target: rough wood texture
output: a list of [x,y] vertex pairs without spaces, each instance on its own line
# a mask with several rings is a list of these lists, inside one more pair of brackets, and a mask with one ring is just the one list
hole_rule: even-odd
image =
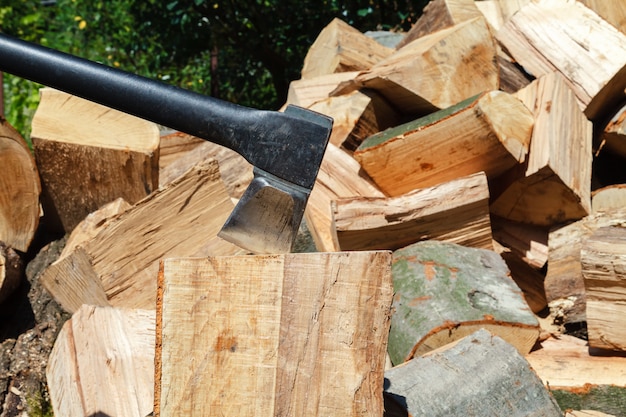
[[352,81],[346,82],[335,90],[331,95],[339,95],[355,89],[368,88],[376,90],[398,109],[408,115],[415,117],[427,114],[439,109],[447,108],[484,91],[497,90],[499,86],[496,44],[484,18],[478,17],[420,38],[410,43],[377,64],[367,71],[361,73]]
[[556,71],[562,74],[580,102],[589,120],[597,120],[608,116],[602,112],[611,111],[622,99],[626,85],[626,36],[579,2],[563,0],[540,0],[535,2],[530,2],[513,15],[497,34],[497,38],[514,58],[532,74],[537,77]]
[[290,83],[288,91],[288,96],[285,105],[291,104],[307,108],[318,101],[326,99],[331,96],[331,93],[343,82],[354,79],[359,73],[359,71],[334,73],[305,79],[295,80]]
[[93,238],[79,246],[71,253],[51,265],[44,273],[41,279],[44,286],[67,311],[73,312],[83,304],[106,305],[131,308],[154,308],[156,293],[156,280],[159,260],[164,257],[221,255],[243,253],[241,249],[217,237],[218,232],[234,207],[222,183],[216,161],[208,160],[196,166],[166,188],[158,190],[117,217],[106,223],[101,231]]
[[626,106],[623,106],[616,112],[605,127],[601,137],[602,142],[601,146],[606,148],[623,158],[626,158]]
[[381,249],[396,250],[418,241],[430,239],[451,242],[470,247],[493,249],[488,203],[489,199],[489,191],[486,177],[483,172],[434,186],[414,191],[401,196],[388,198],[369,198],[359,197],[340,199],[332,202],[334,232],[339,250],[370,250]]
[[593,127],[579,108],[574,95],[561,75],[553,72],[539,78],[516,94],[535,115],[535,120],[526,170],[523,177],[513,180],[505,191],[495,197],[490,209],[493,214],[515,221],[548,227],[557,224],[580,219],[591,212],[591,183]]
[[393,364],[399,364],[468,335],[483,327],[514,345],[523,354],[528,353],[539,337],[539,323],[523,298],[520,289],[511,278],[506,264],[495,251],[465,247],[449,243],[433,241],[423,241],[396,251],[393,256],[394,310],[389,337],[389,354]]
[[55,415],[67,417],[104,416],[145,417],[153,410],[155,322],[155,310],[136,310],[89,306],[84,305],[63,326],[52,350],[46,372],[50,396]]
[[585,292],[582,274],[580,255],[583,241],[599,228],[611,226],[626,226],[626,209],[622,209],[595,213],[571,224],[561,227],[550,232],[548,243],[549,248],[547,273],[545,280],[545,289],[547,298],[552,310],[556,311],[564,323],[576,323],[585,321]]
[[[33,147],[45,194],[44,211],[47,219],[55,229],[69,232],[87,215],[120,196],[133,205],[158,187],[159,130],[155,124],[56,90],[45,88],[41,91],[40,103],[33,118],[32,131]],[[53,218],[59,222],[53,223]]]
[[512,253],[530,266],[536,269],[541,269],[546,265],[548,258],[548,239],[549,229],[542,227],[534,227],[531,225],[514,222],[494,216],[491,219],[493,235],[495,239]]
[[626,314],[626,228],[620,227],[604,227],[598,229],[583,242],[581,250],[581,264],[586,294],[586,317],[589,347],[594,348],[621,351],[626,351],[626,329],[624,318]]
[[601,17],[611,24],[623,33],[626,33],[626,3],[619,1],[591,0],[578,0],[583,4],[597,13]]
[[558,405],[526,360],[507,342],[483,329],[469,335],[458,342],[389,370],[385,372],[386,385],[385,392],[399,403],[404,405],[410,416],[455,416],[462,417],[499,416],[526,417],[530,416],[559,417],[563,415]]
[[330,252],[339,250],[333,237],[331,202],[339,198],[359,196],[381,197],[385,195],[365,176],[361,176],[359,163],[345,152],[330,143],[325,154],[313,189],[310,196],[305,212],[305,218],[307,226],[310,231],[318,251],[323,252]]
[[520,100],[504,92],[491,91],[469,99],[453,106],[417,120],[384,131],[365,140],[353,155],[381,189],[388,195],[397,196],[419,188],[424,188],[465,176],[484,171],[489,179],[496,177],[525,160],[529,145],[534,120],[531,113]]
[[592,211],[595,212],[607,211],[620,209],[626,206],[626,184],[616,184],[601,188],[592,192]]
[[340,19],[335,18],[323,29],[309,49],[305,57],[301,74],[303,79],[334,73],[366,70],[392,53],[393,49],[384,46]]
[[31,244],[38,227],[41,213],[39,201],[41,190],[39,174],[33,157],[24,139],[5,119],[0,116],[0,166],[2,170],[0,177],[0,241],[20,252],[26,252]]
[[159,275],[159,293],[157,333],[155,416],[253,415],[258,416],[364,416],[383,415],[382,393],[385,352],[392,296],[389,252],[353,252],[224,257],[166,259]]

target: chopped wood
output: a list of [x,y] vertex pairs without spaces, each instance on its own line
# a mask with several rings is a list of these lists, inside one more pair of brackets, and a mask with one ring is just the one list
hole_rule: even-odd
[[359,196],[383,197],[384,195],[371,181],[366,175],[362,175],[360,164],[347,153],[333,145],[329,143],[305,211],[305,219],[307,227],[310,231],[318,251],[323,252],[339,251],[332,230],[332,216],[331,201],[341,198]]
[[601,144],[601,148],[598,152],[602,150],[605,145],[608,150],[613,152],[622,158],[626,158],[626,106],[623,106],[616,112],[606,126],[601,136],[602,143]]
[[295,80],[290,83],[288,91],[288,96],[285,105],[290,104],[307,108],[318,101],[326,99],[331,96],[331,93],[342,83],[355,78],[359,73],[359,71],[334,73],[305,79]]
[[40,103],[33,118],[31,135],[36,159],[44,190],[44,212],[51,229],[70,232],[83,218],[103,205],[121,197],[133,205],[158,187],[159,130],[155,124],[74,96],[45,87],[41,92]]
[[156,296],[156,278],[159,260],[165,257],[188,255],[205,256],[243,253],[241,249],[217,237],[219,231],[234,207],[221,180],[217,162],[211,159],[199,164],[165,188],[156,191],[104,225],[102,229],[96,236],[75,248],[71,253],[54,263],[44,271],[40,282],[67,311],[74,312],[83,304],[137,308],[154,308]]
[[626,328],[623,324],[626,310],[626,228],[616,226],[599,228],[583,242],[581,250],[581,263],[586,295],[586,317],[589,347],[594,348],[621,351],[626,351]]
[[584,5],[591,9],[596,13],[623,33],[626,33],[626,3],[619,1],[591,0],[578,0]]
[[315,416],[330,415],[365,416],[383,415],[382,390],[389,317],[393,294],[390,270],[391,254],[387,252],[352,252],[164,259],[159,277],[156,365],[155,416],[247,415],[263,416],[288,415]]
[[345,82],[334,91],[331,95],[340,95],[356,89],[367,88],[376,90],[400,111],[411,117],[419,117],[437,110],[447,108],[484,91],[497,90],[499,86],[496,43],[483,17],[478,17],[420,38],[408,44],[374,66],[370,70],[360,73],[354,80]]
[[490,180],[526,160],[534,119],[530,112],[521,101],[509,94],[499,91],[491,91],[476,96],[433,114],[387,130],[365,140],[353,155],[383,192],[391,196],[397,196],[419,188],[424,188],[483,171]]
[[335,17],[320,33],[307,52],[301,73],[301,78],[305,79],[334,73],[366,70],[392,53],[393,49],[384,46],[342,20]]
[[616,210],[621,208],[626,207],[626,184],[615,184],[601,188],[592,192],[592,208],[593,212]]
[[155,310],[136,310],[89,306],[85,305],[75,312],[70,320],[65,323],[56,340],[49,358],[46,374],[51,401],[55,415],[67,417],[104,416],[146,417],[153,409],[155,325]]
[[522,177],[507,180],[509,184],[505,191],[495,197],[491,205],[492,214],[518,222],[548,227],[557,224],[580,219],[591,212],[591,180],[593,127],[577,105],[575,96],[560,74],[551,73],[537,79],[527,87],[519,91],[517,95],[535,115],[535,120],[526,170]]
[[414,359],[385,372],[386,387],[385,395],[405,407],[409,416],[547,416],[561,417],[563,414],[558,405],[528,362],[516,349],[500,337],[483,329],[463,338],[456,343],[448,345],[439,350]]
[[599,228],[611,226],[626,226],[626,209],[621,209],[595,213],[578,221],[551,231],[549,235],[548,244],[549,248],[547,273],[544,284],[547,298],[552,310],[557,311],[560,320],[564,323],[579,323],[585,321],[585,291],[580,258],[583,241]]
[[489,191],[486,176],[483,172],[469,176],[460,178],[435,186],[417,190],[397,197],[386,198],[382,197],[374,198],[358,197],[338,199],[332,202],[333,218],[333,227],[339,249],[344,251],[381,249],[396,250],[418,241],[432,239],[450,242],[470,247],[493,249],[489,212]]
[[24,261],[20,255],[11,247],[0,241],[0,304],[9,298],[9,297],[21,284],[24,271]]
[[181,132],[170,130],[161,131],[159,149],[159,180],[160,186],[169,181],[164,182],[162,178],[163,174],[173,162],[192,151],[205,141],[194,136]]
[[556,71],[561,73],[570,87],[577,97],[587,117],[594,121],[606,118],[605,112],[613,110],[623,98],[626,85],[626,36],[579,2],[563,0],[540,0],[535,2],[529,2],[511,17],[497,34],[497,38],[504,46],[512,57],[529,72],[537,77]]
[[522,354],[527,354],[536,342],[540,331],[537,319],[523,299],[520,289],[511,278],[507,266],[501,257],[493,251],[466,247],[450,243],[433,241],[422,241],[394,252],[392,272],[395,293],[393,306],[395,311],[392,316],[388,350],[392,363],[396,365],[466,336],[483,327],[511,343]]
[[38,228],[41,211],[39,201],[41,190],[39,174],[32,154],[23,138],[4,118],[0,117],[0,164],[2,171],[0,178],[0,240],[10,247],[21,252],[27,252]]
[[493,237],[513,254],[532,267],[536,269],[544,268],[548,259],[548,239],[549,229],[511,221],[492,215],[491,220]]

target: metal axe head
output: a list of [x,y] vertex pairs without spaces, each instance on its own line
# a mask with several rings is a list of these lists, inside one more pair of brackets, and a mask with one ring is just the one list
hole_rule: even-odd
[[[261,136],[255,139],[255,149],[248,149],[243,153],[254,156],[254,178],[246,190],[221,230],[218,236],[254,253],[286,253],[291,252],[306,206],[311,191],[314,185],[329,139],[333,122],[331,118],[309,110],[290,105],[280,117],[270,116],[271,123],[259,122]],[[252,140],[243,142],[251,144]]]

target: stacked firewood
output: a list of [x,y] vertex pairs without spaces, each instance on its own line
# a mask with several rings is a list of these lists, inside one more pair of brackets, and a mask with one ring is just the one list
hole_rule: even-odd
[[[626,333],[624,325],[626,292],[626,187],[620,171],[626,158],[626,27],[626,8],[619,2],[556,0],[432,0],[408,33],[362,33],[337,18],[321,31],[304,61],[301,79],[292,82],[287,102],[329,115],[335,120],[331,139],[307,206],[301,237],[311,237],[314,251],[275,255],[252,255],[216,236],[251,178],[251,166],[233,152],[178,132],[163,132],[152,124],[51,89],[43,89],[32,127],[34,158],[6,122],[0,128],[0,156],[19,181],[0,188],[0,254],[27,251],[42,214],[47,227],[70,235],[62,256],[40,278],[44,286],[72,316],[59,335],[48,365],[49,392],[57,415],[163,416],[178,415],[442,415],[563,415],[550,389],[572,390],[601,384],[626,388]],[[9,263],[0,262],[0,300],[12,287]]]

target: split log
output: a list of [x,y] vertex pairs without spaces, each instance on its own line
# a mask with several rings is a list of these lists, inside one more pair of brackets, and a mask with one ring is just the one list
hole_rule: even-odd
[[445,29],[472,19],[478,17],[482,17],[482,15],[472,0],[431,0],[424,8],[421,15],[416,22],[407,33],[405,37],[396,47],[398,49],[417,39],[440,30]]
[[0,241],[0,304],[4,301],[20,286],[24,273],[24,262],[21,256],[12,248],[7,246],[4,242]]
[[598,229],[583,242],[581,252],[581,264],[586,294],[586,317],[589,347],[594,348],[621,351],[626,351],[626,330],[624,319],[626,312],[626,228],[620,227],[604,227]]
[[534,120],[531,113],[520,100],[504,92],[491,91],[469,99],[451,107],[414,121],[392,128],[366,139],[353,155],[380,188],[389,196],[397,196],[419,188],[424,188],[483,171],[491,179],[518,165],[526,159]]
[[40,103],[33,118],[31,135],[33,140],[34,151],[44,190],[44,212],[51,228],[59,231],[70,232],[83,218],[103,205],[121,197],[133,205],[158,187],[158,163],[159,131],[155,124],[56,90],[45,88],[41,90]]
[[626,210],[622,209],[595,213],[578,221],[551,231],[549,235],[548,243],[549,249],[547,274],[544,282],[547,299],[551,309],[560,321],[566,324],[584,322],[586,318],[585,313],[585,294],[584,281],[582,276],[581,259],[580,255],[583,241],[599,228],[613,226],[626,226]]
[[219,231],[234,207],[221,180],[217,162],[211,159],[196,166],[167,187],[156,191],[120,215],[107,222],[96,236],[78,246],[71,253],[54,263],[44,271],[40,281],[54,298],[69,312],[74,312],[83,304],[149,309],[155,306],[157,272],[159,261],[162,257],[224,255],[243,253],[241,249],[217,237]]
[[579,108],[574,95],[560,74],[551,73],[537,79],[527,87],[519,91],[517,95],[535,115],[535,120],[526,170],[523,177],[505,181],[509,184],[505,191],[495,196],[491,206],[492,214],[518,222],[547,227],[573,220],[578,220],[591,212],[591,182],[593,127]]
[[155,310],[136,310],[89,306],[84,305],[64,325],[59,334],[50,355],[46,373],[51,401],[55,415],[67,417],[104,416],[146,417],[153,409],[155,325]]
[[615,184],[596,190],[592,193],[592,210],[594,213],[602,211],[618,210],[626,206],[626,184]]
[[260,416],[380,416],[383,412],[382,392],[386,344],[393,293],[390,270],[390,252],[351,252],[196,258],[171,258],[163,261],[159,277],[156,363],[155,416],[255,415]]
[[456,343],[446,346],[441,349],[386,371],[385,376],[386,384],[385,395],[398,403],[404,404],[409,416],[515,416],[519,417],[534,416],[550,416],[559,417],[563,415],[557,403],[526,360],[507,342],[483,329],[465,337]]
[[0,178],[0,240],[10,247],[21,252],[27,252],[38,228],[41,211],[39,201],[41,190],[39,174],[33,156],[24,139],[6,120],[0,117],[0,164],[2,171]]
[[331,93],[342,83],[355,78],[359,73],[359,71],[352,71],[348,72],[344,72],[328,74],[306,79],[295,80],[290,83],[289,87],[287,100],[284,107],[288,104],[291,104],[307,108],[318,101],[326,99],[331,96]]
[[305,57],[300,78],[305,79],[334,73],[366,70],[392,53],[393,49],[384,46],[340,19],[335,18],[322,30],[309,49]]
[[548,306],[547,298],[544,287],[545,273],[532,267],[510,251],[504,250],[501,248],[495,248],[505,262],[510,271],[511,277],[522,291],[524,299],[534,314],[542,314]]
[[604,146],[609,150],[623,158],[626,158],[626,106],[623,106],[616,112],[606,126],[601,136],[602,144],[602,148],[598,151],[601,151]]
[[495,251],[465,247],[445,242],[423,241],[394,252],[392,271],[395,292],[388,350],[393,365],[410,360],[484,328],[515,346],[521,354],[528,354],[539,336],[539,323],[523,298],[520,289],[511,278],[506,264]]
[[356,89],[367,88],[376,90],[400,111],[411,117],[419,117],[437,110],[447,108],[484,91],[497,90],[499,86],[496,43],[492,36],[485,19],[481,16],[422,37],[408,44],[374,66],[370,70],[360,73],[354,80],[345,82],[334,91],[332,95],[340,95]]
[[587,117],[594,122],[606,118],[606,111],[612,111],[623,98],[626,85],[626,36],[579,2],[562,0],[541,0],[536,2],[530,2],[513,15],[497,34],[497,38],[504,46],[513,58],[532,74],[537,77],[556,71],[561,73],[578,99]]
[[333,127],[329,142],[336,146],[353,151],[361,144],[363,140],[372,135],[400,123],[400,116],[380,95],[372,91],[362,90],[364,91],[354,91],[348,94],[321,100],[311,105],[308,109],[333,117]]
[[544,268],[547,262],[549,249],[548,242],[549,229],[516,222],[500,218],[492,215],[491,220],[493,237],[513,254],[527,264],[536,269],[540,269]]
[[333,145],[329,144],[326,151],[305,211],[305,222],[310,231],[318,251],[323,252],[331,252],[339,250],[333,237],[331,201],[341,198],[359,196],[381,197],[385,196],[365,175],[361,175],[359,163],[347,153]]
[[374,30],[372,31],[366,31],[364,34],[369,37],[370,37],[386,47],[395,49],[398,43],[404,38],[405,34],[404,32],[397,32],[389,30]]
[[470,247],[493,249],[488,203],[489,199],[489,191],[486,177],[483,172],[435,186],[414,191],[401,196],[388,198],[373,198],[357,197],[340,199],[332,202],[333,218],[333,228],[338,248],[343,251],[384,249],[396,250],[419,241],[432,239],[455,243]]
[[173,162],[196,149],[201,144],[206,141],[185,133],[171,130],[160,131],[159,156],[159,185],[161,186],[165,183],[162,178],[163,174]]
[[584,5],[591,9],[596,13],[623,33],[626,33],[626,3],[619,1],[589,0],[578,0]]

